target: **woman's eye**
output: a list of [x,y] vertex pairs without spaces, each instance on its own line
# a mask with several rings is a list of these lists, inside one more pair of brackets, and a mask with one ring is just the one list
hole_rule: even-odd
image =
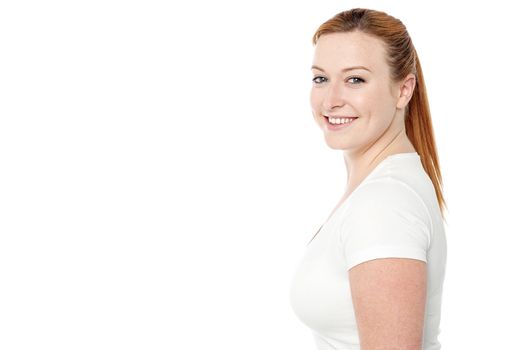
[[326,81],[326,78],[319,76],[317,76],[312,79],[312,80],[315,84],[319,84]]
[[358,77],[351,77],[346,80],[352,84],[357,84],[365,82],[364,80]]

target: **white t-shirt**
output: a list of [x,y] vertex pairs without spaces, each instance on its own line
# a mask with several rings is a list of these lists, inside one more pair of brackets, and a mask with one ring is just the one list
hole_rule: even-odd
[[356,265],[369,260],[392,257],[417,259],[427,263],[427,296],[424,327],[423,350],[436,350],[442,348],[438,340],[441,311],[442,290],[445,271],[447,247],[444,226],[433,185],[422,165],[418,152],[392,154],[378,164],[331,216],[308,245],[305,254],[293,276],[290,291],[291,306],[299,319],[311,329],[318,350],[360,350],[358,331],[351,297],[348,270]]

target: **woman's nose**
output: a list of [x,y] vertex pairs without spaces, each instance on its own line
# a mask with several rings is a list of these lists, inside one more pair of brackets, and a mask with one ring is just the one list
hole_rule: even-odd
[[324,99],[323,106],[327,111],[334,109],[334,108],[343,106],[345,104],[343,96],[343,89],[337,84],[330,84],[327,88],[326,94]]

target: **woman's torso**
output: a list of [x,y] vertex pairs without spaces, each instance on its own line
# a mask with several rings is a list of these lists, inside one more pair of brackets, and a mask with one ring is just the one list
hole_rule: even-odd
[[444,279],[446,256],[446,244],[444,228],[433,185],[423,168],[417,152],[396,154],[389,156],[376,166],[373,170],[348,197],[344,198],[308,245],[304,256],[300,262],[293,278],[290,291],[290,299],[293,309],[299,318],[312,330],[318,349],[342,350],[359,349],[359,340],[350,291],[350,288],[341,239],[340,224],[353,206],[361,204],[355,198],[355,192],[357,198],[367,194],[369,184],[380,181],[391,181],[400,182],[409,187],[423,200],[431,218],[432,239],[426,254],[428,272],[427,289],[426,314],[424,328],[424,350],[435,350],[441,348],[437,338],[439,331],[443,279]]

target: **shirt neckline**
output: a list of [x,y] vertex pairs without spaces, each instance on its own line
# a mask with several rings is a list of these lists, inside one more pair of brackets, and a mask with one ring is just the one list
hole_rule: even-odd
[[335,215],[344,205],[355,192],[375,174],[388,163],[389,160],[394,159],[404,158],[419,157],[419,154],[416,152],[406,152],[402,153],[398,153],[392,154],[388,156],[378,163],[364,179],[360,183],[353,191],[351,194],[346,197],[346,198],[338,207],[322,226],[322,227],[335,216]]
[[355,192],[374,174],[381,169],[383,165],[387,164],[387,161],[391,159],[402,158],[419,157],[419,155],[416,151],[414,152],[407,152],[391,154],[385,158],[374,167],[371,171],[360,183],[353,191],[350,195],[348,195],[345,199],[332,214],[320,227],[308,244],[310,244],[312,241],[328,222],[332,220],[341,209],[350,199]]

